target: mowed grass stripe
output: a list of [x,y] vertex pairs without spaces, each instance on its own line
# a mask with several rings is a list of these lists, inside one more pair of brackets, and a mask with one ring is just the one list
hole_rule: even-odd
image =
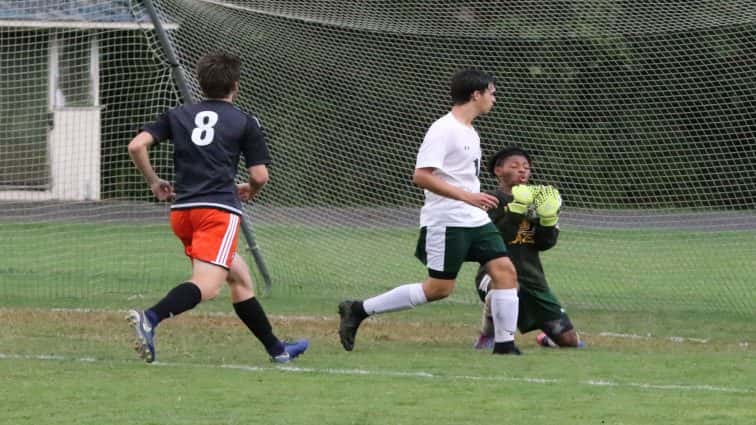
[[283,372],[331,375],[370,376],[382,377],[416,379],[433,379],[457,381],[488,381],[515,382],[535,384],[562,384],[583,385],[605,387],[618,387],[637,388],[643,390],[717,392],[726,393],[755,393],[756,389],[748,388],[727,387],[703,384],[696,385],[674,384],[659,384],[632,382],[619,382],[601,379],[567,382],[562,379],[531,377],[456,375],[446,375],[417,370],[411,371],[325,368],[288,366],[286,365],[266,367],[247,365],[221,364],[220,365],[170,362],[162,362],[158,361],[148,366],[143,366],[135,361],[116,361],[99,359],[92,357],[84,357],[76,358],[53,354],[12,354],[0,353],[0,360],[25,360],[91,363],[111,363],[133,364],[139,367],[153,367],[208,368],[231,369],[254,373]]

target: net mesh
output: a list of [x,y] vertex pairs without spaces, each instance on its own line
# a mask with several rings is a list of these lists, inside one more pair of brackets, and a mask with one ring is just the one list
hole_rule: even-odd
[[[238,54],[244,62],[238,106],[260,117],[272,150],[271,182],[248,211],[277,295],[302,297],[328,305],[344,297],[362,297],[426,277],[424,268],[413,257],[422,192],[410,183],[416,152],[429,124],[449,110],[448,79],[460,67],[479,67],[497,75],[498,103],[491,114],[476,121],[486,158],[504,145],[518,144],[534,154],[534,182],[556,185],[564,197],[560,244],[543,255],[547,276],[564,304],[574,307],[659,311],[676,310],[752,313],[756,307],[754,282],[756,242],[756,128],[756,4],[743,1],[632,2],[628,1],[510,2],[488,1],[273,1],[155,0],[155,5],[195,99],[201,97],[192,70],[198,57],[218,49]],[[180,102],[166,58],[141,2],[119,2],[134,29],[1,27],[2,118],[12,130],[0,143],[0,196],[5,198],[0,233],[31,252],[19,252],[1,274],[8,299],[72,298],[100,295],[117,304],[130,297],[171,287],[186,273],[178,242],[171,240],[165,221],[166,207],[151,202],[146,186],[128,161],[125,146],[140,125]],[[54,187],[56,158],[50,158],[50,114],[62,109],[50,104],[50,40],[57,39],[59,68],[85,103],[96,85],[100,117],[99,192],[75,199],[53,196],[44,202],[33,202]],[[89,50],[96,39],[99,78],[82,71],[64,71],[67,56],[59,45]],[[472,285],[473,266],[467,265],[454,301],[475,303]],[[171,177],[169,145],[151,153],[161,175]],[[81,7],[77,16],[81,22],[98,22],[97,7]],[[83,163],[71,157],[63,169],[79,170]],[[38,250],[47,253],[43,266],[30,260]],[[493,188],[494,181],[485,175],[483,187]],[[103,3],[81,0],[83,6]]]

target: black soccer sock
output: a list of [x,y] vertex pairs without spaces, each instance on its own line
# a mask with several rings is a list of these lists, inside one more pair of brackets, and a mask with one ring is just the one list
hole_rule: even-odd
[[163,320],[194,308],[201,300],[201,291],[193,282],[185,282],[175,287],[167,293],[165,297],[152,307],[145,312],[154,327]]
[[266,351],[272,356],[277,356],[283,352],[283,345],[279,339],[273,334],[272,327],[261,305],[258,301],[256,297],[239,302],[233,304],[234,309],[241,320],[265,347]]

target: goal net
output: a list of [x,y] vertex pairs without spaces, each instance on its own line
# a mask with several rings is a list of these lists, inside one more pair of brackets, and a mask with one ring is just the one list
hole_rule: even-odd
[[[535,183],[554,184],[564,196],[560,243],[542,256],[547,278],[567,307],[657,311],[686,311],[752,314],[756,306],[756,214],[756,4],[738,1],[635,2],[627,1],[328,1],[152,0],[194,98],[201,97],[192,71],[199,56],[217,49],[237,53],[244,63],[238,106],[260,118],[273,155],[270,184],[247,210],[272,279],[274,296],[307,300],[329,312],[342,297],[366,297],[402,283],[421,281],[427,272],[413,257],[422,192],[411,184],[415,155],[428,125],[449,110],[448,78],[462,67],[478,67],[498,76],[497,104],[491,114],[476,121],[486,158],[505,145],[521,145],[533,154]],[[7,132],[0,144],[0,236],[16,247],[0,268],[0,293],[23,302],[76,303],[98,298],[119,306],[131,297],[158,295],[185,277],[186,263],[166,224],[166,206],[155,203],[127,158],[126,144],[140,126],[181,101],[162,47],[141,1],[116,1],[123,16],[99,17],[98,0],[80,1],[74,27],[30,7],[6,18],[0,12],[1,109]],[[475,266],[466,265],[452,302],[476,303],[472,280]],[[170,146],[161,146],[152,154],[162,175],[171,178]],[[484,174],[483,186],[492,190],[494,181]],[[68,143],[79,147],[61,150],[53,144]],[[68,124],[63,136],[52,133]],[[29,25],[35,19],[53,23]]]

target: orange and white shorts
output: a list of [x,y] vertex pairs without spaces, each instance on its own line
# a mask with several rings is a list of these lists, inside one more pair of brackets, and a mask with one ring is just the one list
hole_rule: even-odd
[[170,216],[171,225],[174,233],[183,242],[185,253],[188,257],[217,265],[229,269],[237,250],[237,239],[240,222],[240,217],[230,212],[211,208],[173,209]]

